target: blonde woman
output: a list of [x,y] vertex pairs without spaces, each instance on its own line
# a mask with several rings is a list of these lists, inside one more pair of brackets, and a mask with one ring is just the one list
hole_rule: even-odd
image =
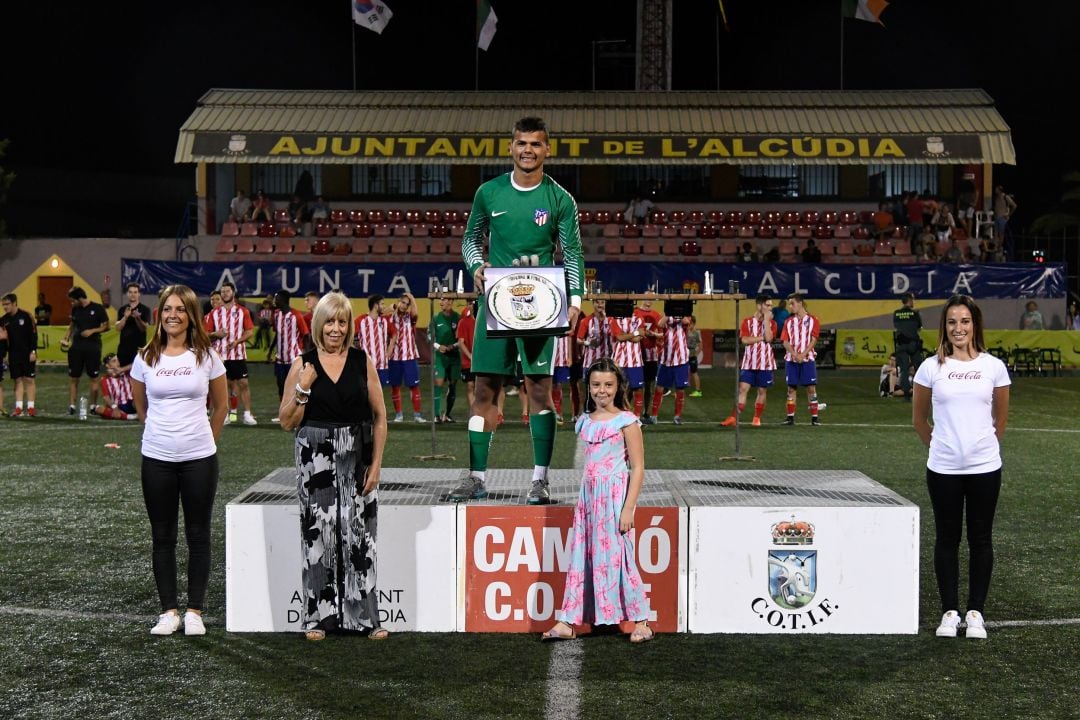
[[301,620],[307,639],[322,640],[328,631],[361,631],[377,641],[389,636],[379,624],[376,581],[377,492],[387,431],[387,423],[381,383],[375,367],[364,351],[353,347],[353,316],[350,301],[338,291],[321,297],[313,312],[311,335],[315,348],[292,361],[278,414],[282,429],[295,432],[295,457],[301,517],[303,607]]
[[936,632],[938,637],[956,637],[962,619],[959,613],[959,547],[966,517],[969,552],[969,588],[965,621],[967,638],[986,639],[983,611],[993,568],[992,528],[1001,484],[1001,459],[999,442],[1007,427],[1010,377],[1004,363],[985,351],[982,313],[970,296],[958,295],[948,299],[942,313],[936,354],[923,361],[914,377],[913,427],[929,451],[926,476],[935,522],[934,566],[944,615]]
[[[183,622],[185,635],[205,635],[202,617],[210,571],[211,517],[218,479],[217,443],[227,410],[227,385],[224,366],[203,326],[197,297],[189,287],[173,284],[160,293],[152,339],[135,357],[130,373],[133,398],[139,421],[145,423],[141,444],[141,482],[153,538],[153,572],[163,612],[150,632],[154,635],[170,635],[178,630],[182,621],[178,612],[176,546],[180,502],[184,509],[185,537],[188,547],[188,597]],[[214,411],[208,419],[206,412],[208,397]]]

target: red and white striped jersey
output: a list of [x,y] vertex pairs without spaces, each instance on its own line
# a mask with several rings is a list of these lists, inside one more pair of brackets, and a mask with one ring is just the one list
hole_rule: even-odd
[[[237,342],[244,333],[253,328],[252,317],[245,306],[234,303],[230,305],[222,305],[212,310],[207,314],[204,324],[208,332],[226,332],[225,337],[213,340],[212,345],[224,361],[247,360],[246,343],[242,342]],[[235,342],[234,346],[227,348],[228,345]]]
[[[781,340],[789,345],[794,352],[806,352],[806,361],[815,360],[816,352],[812,347],[820,333],[820,324],[817,318],[807,313],[802,317],[792,315],[786,320],[782,331]],[[785,361],[792,361],[792,353],[788,351],[785,355]]]
[[414,360],[419,358],[415,337],[415,318],[409,313],[402,314],[394,312],[389,319],[393,326],[398,340],[391,352],[389,360],[397,361]]
[[571,367],[573,359],[572,351],[573,345],[573,339],[567,335],[555,336],[554,343],[554,350],[553,367]]
[[356,342],[360,348],[371,358],[376,370],[388,369],[388,359],[387,348],[389,341],[394,335],[395,331],[388,318],[384,317],[374,318],[368,314],[356,319],[355,328]]
[[643,360],[641,342],[621,341],[614,339],[616,335],[632,334],[636,333],[640,334],[643,323],[642,318],[633,316],[624,318],[610,318],[610,328],[613,338],[613,360],[620,368],[637,367],[643,367]]
[[577,337],[582,340],[588,340],[589,345],[583,347],[583,367],[587,368],[600,358],[611,358],[613,341],[610,331],[610,327],[606,317],[602,320],[598,320],[594,313],[585,317],[580,323],[578,328]]
[[[742,345],[743,358],[740,367],[745,370],[776,370],[775,354],[771,344],[763,339],[748,345]],[[755,316],[744,318],[740,327],[740,338],[747,337],[764,337],[765,324]],[[770,316],[767,322],[771,327],[773,337],[776,337],[777,330],[775,321]]]
[[689,353],[686,328],[683,322],[685,318],[670,316],[665,319],[666,325],[664,331],[663,345],[660,349],[660,362],[667,367],[675,367],[689,362]]
[[284,364],[291,364],[296,357],[303,353],[303,338],[310,332],[301,313],[295,309],[290,309],[286,311],[275,311],[273,322],[275,332],[276,362]]
[[114,404],[119,405],[133,401],[132,388],[130,381],[130,377],[127,372],[115,377],[106,374],[101,377],[100,386],[102,395]]
[[471,369],[471,356],[473,345],[476,322],[475,315],[474,317],[467,307],[459,319],[456,335],[459,340],[463,341],[464,349],[469,352],[460,352],[462,369]]
[[[658,311],[650,309],[636,308],[634,312],[635,317],[641,318],[643,325],[643,330],[647,332],[655,331],[661,320],[661,315]],[[647,336],[641,345],[643,355],[643,359],[648,362],[655,362],[659,360],[658,340]]]

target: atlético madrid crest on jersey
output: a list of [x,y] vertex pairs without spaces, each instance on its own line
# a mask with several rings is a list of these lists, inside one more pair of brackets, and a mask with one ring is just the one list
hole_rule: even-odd
[[544,226],[547,222],[549,218],[549,213],[547,209],[540,208],[536,210],[534,216],[534,222],[539,226]]
[[780,607],[788,609],[802,608],[811,602],[817,590],[817,551],[806,548],[813,545],[815,529],[813,524],[792,517],[791,521],[781,521],[772,526],[771,531],[773,548],[768,552],[769,580],[769,594]]

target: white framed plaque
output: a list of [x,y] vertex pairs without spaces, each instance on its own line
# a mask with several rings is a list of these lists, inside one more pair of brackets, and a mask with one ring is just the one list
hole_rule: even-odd
[[488,337],[519,337],[564,335],[569,331],[566,278],[564,268],[560,266],[548,267],[489,267],[484,269],[485,285],[486,328]]

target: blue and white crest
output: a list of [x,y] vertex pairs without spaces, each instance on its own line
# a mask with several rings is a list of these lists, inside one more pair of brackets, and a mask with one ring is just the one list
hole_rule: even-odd
[[549,218],[549,210],[541,208],[535,211],[534,218],[534,222],[539,226],[544,226],[547,222]]
[[779,607],[790,609],[798,609],[810,604],[816,592],[816,579],[817,550],[776,549],[769,551],[768,557],[769,573],[769,594]]

